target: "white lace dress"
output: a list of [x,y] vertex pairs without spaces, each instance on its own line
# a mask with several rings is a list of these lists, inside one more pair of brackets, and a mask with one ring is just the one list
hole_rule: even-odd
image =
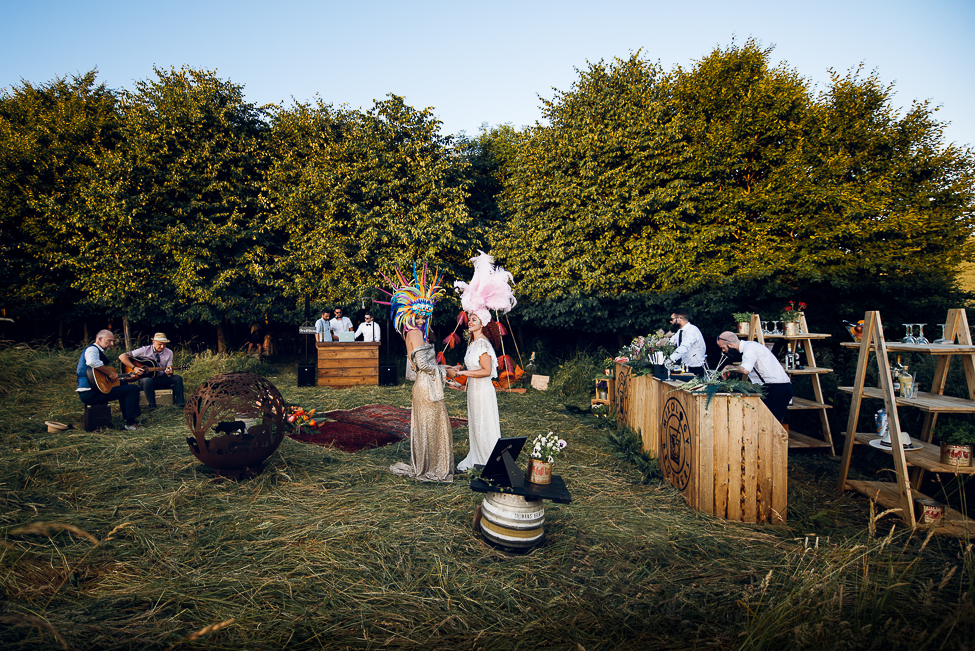
[[470,451],[467,457],[457,465],[459,471],[470,470],[475,464],[481,465],[486,463],[501,433],[496,393],[491,380],[497,377],[497,359],[494,349],[486,338],[482,337],[471,342],[465,355],[464,364],[467,369],[480,369],[480,356],[486,352],[490,357],[492,373],[490,377],[476,378],[470,377],[467,382],[468,419]]

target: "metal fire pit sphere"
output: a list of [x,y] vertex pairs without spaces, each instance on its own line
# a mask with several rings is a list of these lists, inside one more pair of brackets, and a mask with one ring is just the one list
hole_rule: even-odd
[[[193,435],[186,440],[195,457],[216,470],[217,474],[237,478],[256,475],[263,469],[262,463],[279,447],[285,433],[285,403],[280,393],[270,381],[256,374],[237,372],[217,375],[200,385],[187,402],[183,415]],[[206,438],[208,433],[212,434],[210,440]]]

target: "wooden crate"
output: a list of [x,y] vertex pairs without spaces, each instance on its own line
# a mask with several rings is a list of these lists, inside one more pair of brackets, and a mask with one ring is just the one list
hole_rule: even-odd
[[658,458],[664,476],[681,491],[688,503],[696,510],[730,520],[749,522],[785,522],[788,480],[787,476],[788,434],[759,398],[725,394],[717,394],[705,409],[706,395],[676,390],[677,383],[659,380],[649,376],[633,378],[629,368],[621,367],[617,373],[618,418],[623,423],[641,432],[645,451]]
[[318,386],[328,386],[336,388],[364,385],[379,385],[379,343],[371,342],[354,342],[350,343],[330,342],[320,342],[316,345],[318,356],[318,365],[317,382]]

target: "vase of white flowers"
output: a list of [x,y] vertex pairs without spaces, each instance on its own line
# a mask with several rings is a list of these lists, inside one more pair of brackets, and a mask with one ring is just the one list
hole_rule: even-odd
[[551,432],[545,435],[537,435],[531,445],[528,479],[531,483],[540,484],[550,484],[552,475],[552,467],[558,454],[567,447],[567,442]]

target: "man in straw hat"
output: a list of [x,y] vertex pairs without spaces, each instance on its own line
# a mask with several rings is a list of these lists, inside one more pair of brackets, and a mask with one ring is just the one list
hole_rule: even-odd
[[733,372],[747,373],[751,383],[765,386],[766,394],[762,399],[777,420],[783,421],[793,397],[793,389],[790,378],[776,357],[763,345],[755,341],[743,341],[734,333],[725,330],[717,339],[717,343],[723,352],[733,349],[740,351],[743,359],[738,366],[726,366],[722,372],[722,378]]
[[120,355],[119,359],[125,366],[135,368],[149,368],[163,369],[159,371],[151,371],[143,373],[138,381],[140,387],[145,394],[149,411],[156,408],[155,390],[172,388],[174,405],[178,407],[185,407],[183,380],[181,376],[174,374],[173,363],[173,352],[166,346],[170,341],[163,332],[156,332],[152,339],[152,343]]

